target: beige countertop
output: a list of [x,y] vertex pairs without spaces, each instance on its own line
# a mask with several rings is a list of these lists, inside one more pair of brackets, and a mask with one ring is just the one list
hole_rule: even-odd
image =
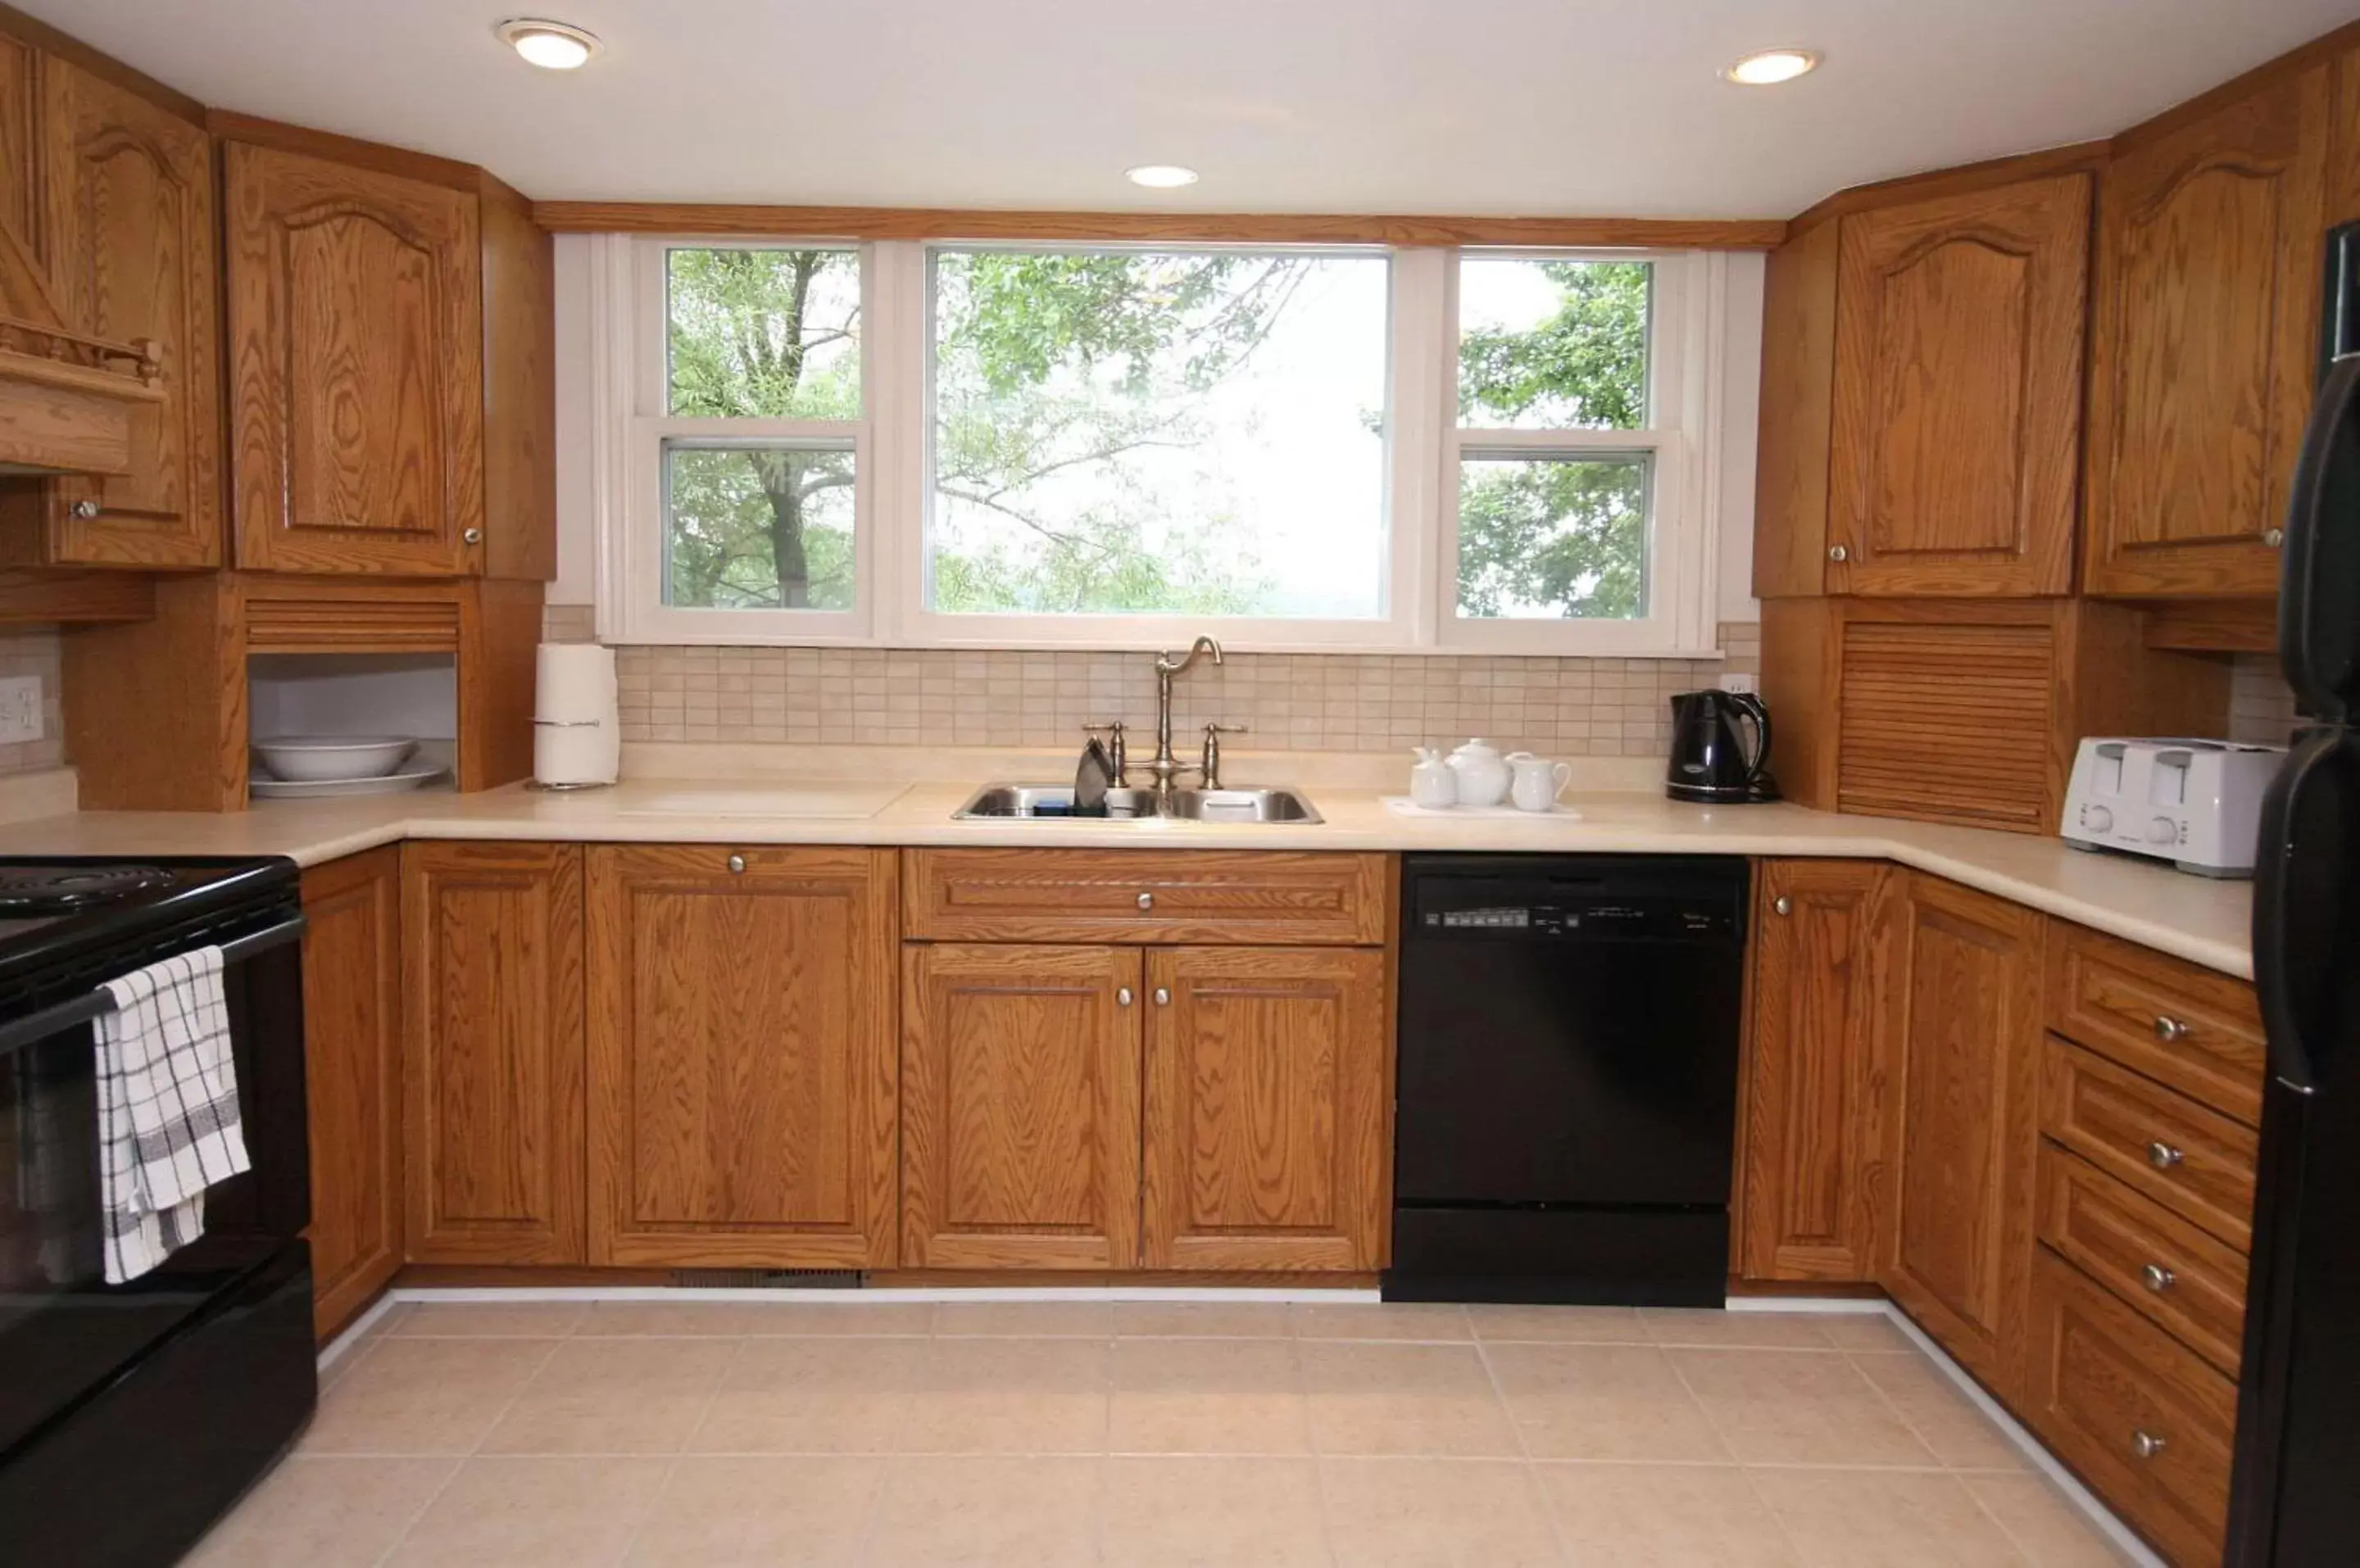
[[[2076,851],[2054,838],[1819,812],[1790,805],[1692,807],[1633,788],[1589,789],[1580,778],[1566,800],[1579,815],[1505,818],[1398,815],[1364,779],[1301,780],[1325,822],[1316,824],[1085,822],[956,822],[953,817],[973,783],[748,771],[632,779],[607,789],[560,795],[514,787],[475,795],[430,791],[335,800],[260,802],[242,814],[76,811],[0,823],[0,855],[282,855],[307,866],[407,838],[968,846],[1704,854],[1888,858],[2239,977],[2251,977],[2250,885],[2182,874],[2166,866]],[[1301,778],[1242,770],[1239,778]]]

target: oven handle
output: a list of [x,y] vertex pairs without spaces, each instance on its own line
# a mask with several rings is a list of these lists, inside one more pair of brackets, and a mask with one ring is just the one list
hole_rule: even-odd
[[[115,1010],[112,993],[100,987],[78,998],[58,1004],[18,1019],[0,1025],[0,1056]],[[300,913],[278,924],[220,945],[224,967],[297,940],[306,928],[307,919]]]

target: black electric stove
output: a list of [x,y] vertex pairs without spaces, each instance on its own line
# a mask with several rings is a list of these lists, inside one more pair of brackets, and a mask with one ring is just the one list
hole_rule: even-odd
[[[12,1157],[0,1163],[0,1559],[104,1568],[160,1568],[176,1562],[290,1443],[316,1401],[308,1246],[309,1192],[297,868],[285,859],[0,858],[0,1140]],[[208,1191],[205,1234],[150,1274],[116,1287],[103,1282],[93,1022],[110,1003],[102,984],[160,959],[207,946],[220,948],[250,1171]]]

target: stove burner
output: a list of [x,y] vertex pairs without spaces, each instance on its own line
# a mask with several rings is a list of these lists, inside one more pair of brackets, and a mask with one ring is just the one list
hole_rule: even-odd
[[137,892],[173,884],[173,874],[156,866],[126,864],[95,866],[0,866],[0,914],[21,916],[63,914],[117,900]]

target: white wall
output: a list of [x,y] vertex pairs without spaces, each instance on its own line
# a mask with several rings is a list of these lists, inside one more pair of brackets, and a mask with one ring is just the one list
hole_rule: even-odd
[[[563,234],[555,239],[557,426],[558,572],[546,598],[552,604],[591,604],[595,598],[595,528],[589,435],[592,420],[593,312],[590,297],[590,238]],[[1760,607],[1750,593],[1760,387],[1765,259],[1758,252],[1732,255],[1722,361],[1723,451],[1720,515],[1719,618],[1723,621],[1757,621]]]

